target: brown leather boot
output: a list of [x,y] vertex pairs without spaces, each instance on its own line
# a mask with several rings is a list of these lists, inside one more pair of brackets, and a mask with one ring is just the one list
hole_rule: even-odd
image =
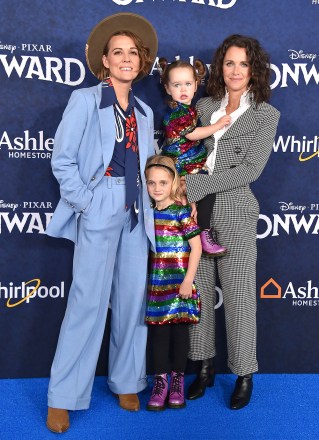
[[131,411],[138,411],[140,408],[140,404],[139,399],[137,394],[118,394],[119,402],[120,407],[126,410]]
[[62,433],[66,432],[69,428],[70,425],[68,411],[64,409],[61,409],[48,407],[48,414],[46,424],[47,428],[51,431],[57,433]]

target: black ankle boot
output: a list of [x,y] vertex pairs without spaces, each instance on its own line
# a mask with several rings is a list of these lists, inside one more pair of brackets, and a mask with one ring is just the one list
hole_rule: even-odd
[[253,386],[252,373],[244,376],[238,376],[233,394],[232,393],[230,405],[231,409],[240,409],[246,406],[250,402]]
[[187,399],[192,400],[202,397],[204,395],[206,387],[211,387],[214,385],[215,375],[213,360],[211,357],[210,359],[206,359],[202,361],[202,367],[200,372],[196,378],[190,386],[188,390]]

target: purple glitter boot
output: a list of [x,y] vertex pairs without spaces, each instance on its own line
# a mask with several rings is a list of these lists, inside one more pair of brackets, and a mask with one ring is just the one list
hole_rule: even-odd
[[182,408],[186,406],[186,404],[184,396],[184,373],[179,373],[172,371],[171,374],[171,378],[170,389],[168,406],[173,409]]
[[160,411],[165,409],[168,391],[168,385],[167,374],[155,375],[154,380],[154,384],[151,397],[147,405],[147,409],[153,411]]
[[204,229],[200,234],[201,241],[203,253],[207,254],[213,257],[219,257],[225,255],[227,252],[227,248],[218,244],[216,240],[215,233],[214,235],[213,229]]

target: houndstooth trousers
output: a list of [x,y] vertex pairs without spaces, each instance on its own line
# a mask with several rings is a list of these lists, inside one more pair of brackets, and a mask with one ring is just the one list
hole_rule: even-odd
[[[228,366],[233,373],[241,376],[259,370],[256,355],[256,268],[257,254],[256,243],[257,223],[259,215],[259,204],[248,185],[259,177],[267,162],[271,152],[280,114],[275,108],[266,103],[262,103],[257,106],[253,103],[223,135],[219,140],[214,171],[212,175],[199,174],[186,176],[187,195],[189,202],[196,202],[211,193],[216,193],[216,200],[211,219],[211,224],[217,235],[219,243],[228,248],[228,253],[223,257],[215,259],[206,255],[202,256],[195,280],[200,291],[202,304],[200,324],[190,325],[190,344],[189,359],[194,360],[203,360],[216,356],[215,339],[215,274],[217,269],[223,294],[228,354]],[[220,109],[220,101],[214,101],[210,98],[202,98],[197,105],[202,125],[209,125],[212,113]],[[214,135],[204,140],[209,155],[214,147]]]

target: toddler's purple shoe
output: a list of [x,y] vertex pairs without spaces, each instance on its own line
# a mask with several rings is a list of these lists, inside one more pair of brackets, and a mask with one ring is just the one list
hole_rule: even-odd
[[215,237],[212,229],[204,229],[200,234],[201,241],[203,252],[204,253],[209,255],[213,257],[217,257],[224,256],[227,252],[227,248],[218,244]]
[[169,408],[175,409],[182,408],[186,406],[186,404],[184,396],[184,373],[180,373],[172,371],[171,374],[170,391],[169,396],[169,400],[168,404]]
[[155,375],[154,380],[154,384],[151,397],[147,405],[147,409],[153,411],[160,411],[165,409],[168,391],[168,385],[167,374]]

